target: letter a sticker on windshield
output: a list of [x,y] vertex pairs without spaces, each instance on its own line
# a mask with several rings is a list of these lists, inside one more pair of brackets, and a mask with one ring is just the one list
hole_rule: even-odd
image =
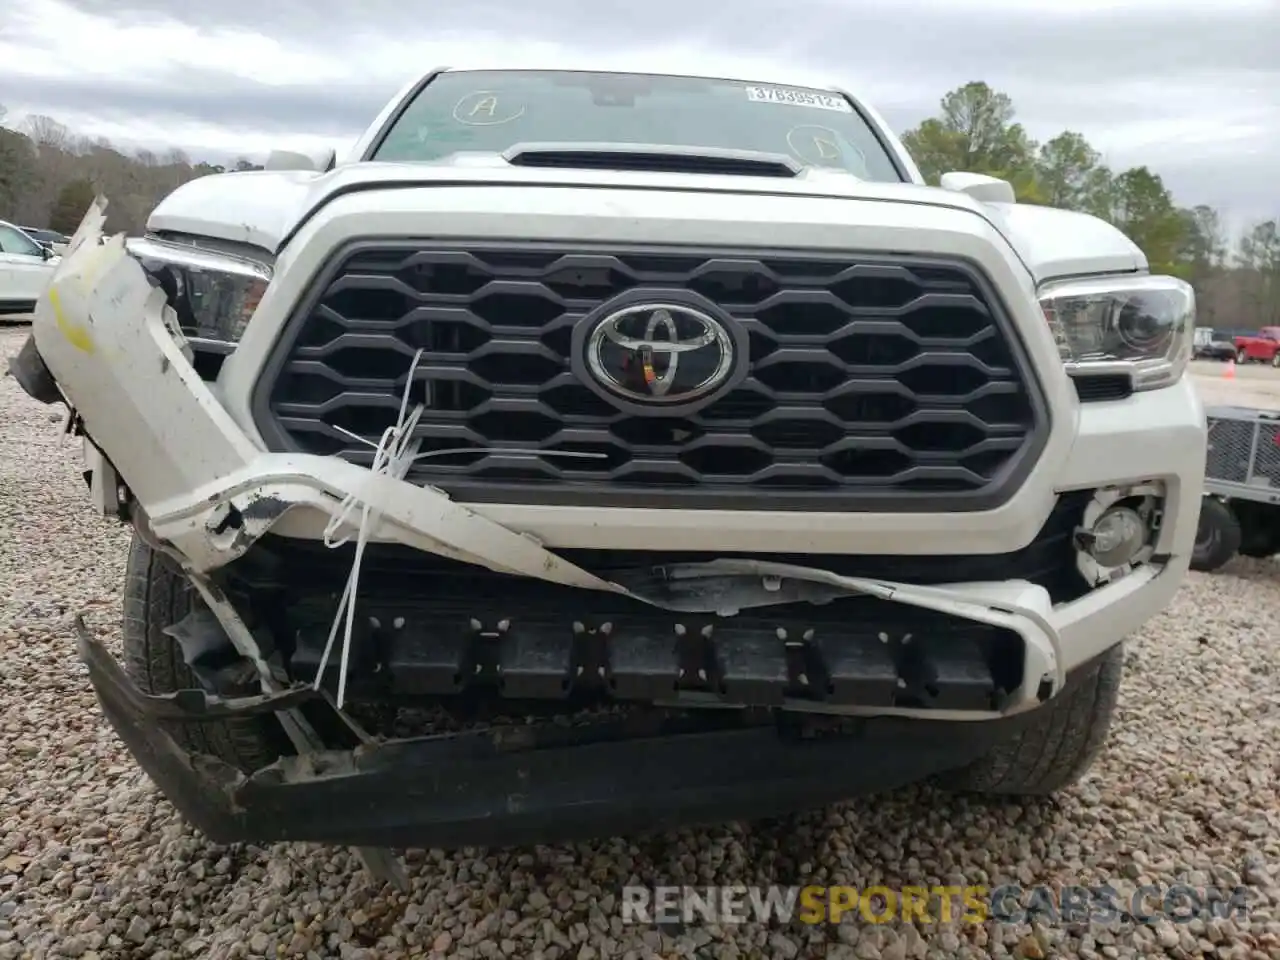
[[845,98],[839,95],[807,90],[774,87],[746,86],[748,100],[754,102],[805,107],[847,113],[853,113],[853,108]]
[[494,90],[479,90],[462,97],[453,108],[453,118],[460,123],[473,126],[496,125],[504,124],[519,118],[524,112],[524,106],[518,104],[512,105],[505,102]]

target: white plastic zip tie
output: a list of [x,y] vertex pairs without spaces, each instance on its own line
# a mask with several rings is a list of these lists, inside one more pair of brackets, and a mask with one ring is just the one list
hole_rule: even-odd
[[[323,538],[326,547],[333,549],[341,547],[350,541],[350,535],[336,541],[333,536],[342,528],[350,525],[351,515],[358,506],[360,511],[353,562],[316,675],[314,686],[319,690],[340,622],[345,622],[337,698],[337,705],[340,710],[344,704],[359,578],[365,545],[382,518],[364,498],[353,492],[344,499],[339,510],[326,525]],[[411,465],[421,443],[412,436],[424,410],[424,404],[417,404],[410,413],[408,406],[414,382],[414,375],[423,350],[418,349],[410,366],[396,423],[384,431],[379,442],[374,444],[362,437],[355,438],[375,448],[374,459],[371,469],[371,475],[385,474],[402,480]]]
[[[374,448],[374,459],[370,471],[371,475],[385,474],[395,479],[403,479],[414,462],[432,457],[475,453],[603,459],[607,454],[566,451],[534,451],[505,448],[471,447],[442,449],[420,453],[421,438],[415,439],[413,435],[426,407],[419,402],[411,412],[408,407],[417,366],[424,350],[418,349],[411,364],[396,423],[385,430],[377,444],[335,424],[335,429],[357,441]],[[343,624],[343,644],[340,660],[337,708],[343,709],[360,573],[365,546],[382,518],[363,497],[354,491],[345,498],[324,529],[323,542],[330,549],[340,548],[350,542],[351,534],[335,541],[334,536],[345,526],[351,526],[352,513],[359,507],[360,519],[356,529],[356,544],[352,565],[313,683],[313,688],[319,690],[340,625]]]

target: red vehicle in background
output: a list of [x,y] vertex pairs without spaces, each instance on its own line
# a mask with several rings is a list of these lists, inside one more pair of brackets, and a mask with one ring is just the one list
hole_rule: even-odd
[[1274,367],[1280,368],[1280,326],[1268,326],[1260,329],[1257,334],[1236,336],[1234,340],[1237,363],[1260,362],[1270,363]]

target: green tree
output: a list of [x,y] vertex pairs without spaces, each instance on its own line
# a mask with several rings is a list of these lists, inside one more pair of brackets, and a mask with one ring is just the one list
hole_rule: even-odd
[[1183,215],[1176,207],[1161,178],[1142,165],[1125,171],[1113,179],[1107,199],[1107,209],[1098,213],[1122,231],[1143,250],[1154,273],[1178,272],[1186,224]]
[[1226,256],[1226,246],[1219,217],[1214,209],[1205,205],[1199,205],[1193,208],[1178,210],[1183,226],[1181,241],[1177,254],[1178,274],[1194,286],[1201,301],[1207,302],[1205,295],[1211,283],[1221,272]]
[[85,179],[70,181],[61,188],[49,214],[49,225],[50,229],[69,235],[75,232],[96,195],[94,185]]
[[1100,165],[1100,157],[1080,133],[1067,130],[1043,144],[1035,161],[1035,171],[1041,197],[1046,205],[1080,211],[1087,211],[1098,206],[1110,186],[1111,176],[1107,168]]
[[1280,224],[1274,219],[1255,224],[1241,239],[1237,263],[1244,274],[1245,300],[1251,310],[1254,323],[1259,326],[1280,325]]
[[942,99],[940,116],[923,121],[919,126],[903,135],[903,141],[928,182],[936,184],[943,173],[954,171],[981,173],[1011,180],[1020,200],[1038,200],[1039,196],[1035,181],[1036,146],[1022,126],[1014,121],[1015,113],[1011,98],[976,80],[950,92]]
[[1275,220],[1267,220],[1254,225],[1241,240],[1238,259],[1242,267],[1268,272],[1280,273],[1280,224]]
[[0,104],[0,218],[16,219],[16,210],[19,200],[37,178],[36,155],[30,140],[20,133],[2,125],[8,111]]

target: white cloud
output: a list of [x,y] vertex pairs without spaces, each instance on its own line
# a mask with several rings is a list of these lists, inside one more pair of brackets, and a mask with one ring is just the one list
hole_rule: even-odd
[[1114,166],[1146,164],[1166,177],[1184,203],[1209,202],[1232,214],[1268,214],[1280,205],[1268,170],[1280,146],[1273,119],[1280,114],[1280,21],[1275,0],[1217,0],[1209,11],[1201,0],[900,0],[882,7],[827,0],[797,0],[784,20],[768,0],[648,0],[641,6],[616,0],[549,0],[522,8],[512,0],[473,0],[412,8],[394,0],[364,0],[357,6],[325,0],[237,0],[197,5],[187,0],[28,0],[6,12],[0,31],[0,98],[12,113],[48,113],[85,135],[227,155],[259,155],[274,147],[346,149],[385,99],[407,80],[436,65],[600,67],[712,74],[849,87],[903,127],[934,111],[942,93],[971,79],[984,79],[1012,96],[1022,120],[1040,140],[1070,128],[1085,134]]
[[308,83],[340,80],[350,73],[342,69],[342,60],[292,48],[252,30],[228,28],[214,30],[200,29],[173,19],[142,23],[119,22],[110,17],[86,13],[61,0],[29,0],[8,14],[9,24],[5,32],[15,36],[8,40],[0,39],[0,62],[7,73],[35,77],[128,77],[161,81],[182,67],[224,70],[271,84],[288,84],[305,77]]

